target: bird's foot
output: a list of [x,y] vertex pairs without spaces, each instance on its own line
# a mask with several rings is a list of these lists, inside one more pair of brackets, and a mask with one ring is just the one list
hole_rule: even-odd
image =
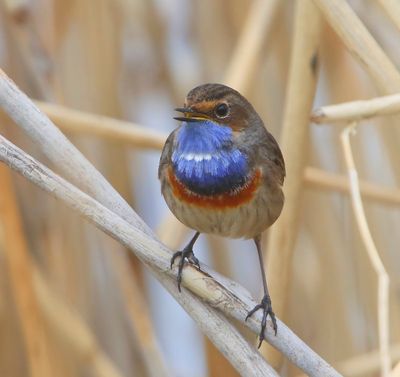
[[260,309],[263,309],[263,315],[261,323],[261,330],[259,336],[259,342],[258,347],[259,349],[262,343],[265,338],[264,334],[267,322],[267,319],[268,315],[270,316],[275,334],[276,336],[277,334],[277,324],[274,312],[273,313],[272,306],[270,297],[267,293],[263,298],[260,304],[256,305],[248,314],[246,318],[246,322],[249,317],[250,317],[257,311]]
[[170,266],[171,270],[172,269],[174,262],[177,257],[180,257],[180,261],[179,261],[177,278],[178,288],[180,292],[181,290],[182,272],[186,260],[190,263],[194,265],[200,270],[201,270],[199,261],[194,255],[193,251],[191,247],[185,247],[182,251],[178,251],[174,253],[171,259]]

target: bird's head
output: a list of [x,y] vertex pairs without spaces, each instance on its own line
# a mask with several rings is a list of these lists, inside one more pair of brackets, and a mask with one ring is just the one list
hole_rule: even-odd
[[189,92],[187,96],[183,107],[174,109],[184,115],[173,119],[188,122],[202,122],[206,121],[225,126],[229,126],[233,132],[239,132],[245,130],[250,124],[254,123],[255,118],[259,118],[251,104],[237,91],[227,86],[220,84],[205,84],[196,87]]

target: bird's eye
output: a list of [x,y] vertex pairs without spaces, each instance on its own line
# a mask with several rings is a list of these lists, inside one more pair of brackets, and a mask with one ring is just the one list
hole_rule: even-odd
[[228,116],[229,112],[229,108],[227,104],[223,103],[216,106],[215,111],[216,116],[219,118],[224,118]]

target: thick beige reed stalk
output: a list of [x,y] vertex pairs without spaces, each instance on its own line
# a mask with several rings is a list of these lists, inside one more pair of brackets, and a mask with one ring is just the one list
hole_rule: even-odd
[[[298,220],[301,207],[301,198],[303,190],[303,177],[307,162],[307,154],[309,139],[309,116],[312,106],[316,87],[318,67],[318,49],[320,34],[320,14],[311,0],[296,1],[295,12],[295,22],[293,34],[293,42],[288,83],[283,122],[282,134],[280,143],[286,166],[286,177],[284,185],[285,203],[282,213],[270,231],[267,247],[268,256],[266,262],[267,278],[274,310],[280,316],[287,317],[285,312],[289,293],[291,271],[290,267],[298,229]],[[281,366],[281,356],[271,349],[266,349],[265,354],[275,367]]]

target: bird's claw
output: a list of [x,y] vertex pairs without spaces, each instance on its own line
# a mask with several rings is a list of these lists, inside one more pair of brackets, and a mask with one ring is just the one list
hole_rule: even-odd
[[178,290],[181,291],[182,271],[186,260],[190,263],[194,265],[199,269],[197,270],[201,270],[199,260],[195,256],[192,249],[186,248],[181,251],[176,251],[173,255],[171,259],[170,266],[171,270],[172,268],[176,258],[179,257],[180,259],[178,266],[178,272],[177,276]]
[[272,307],[271,300],[268,294],[263,297],[263,298],[260,304],[258,304],[250,311],[249,312],[245,319],[247,322],[247,319],[251,317],[254,313],[260,309],[263,309],[263,315],[261,323],[261,330],[259,336],[259,342],[258,347],[259,349],[265,337],[264,335],[267,322],[267,319],[268,315],[270,316],[275,334],[276,336],[277,334],[277,324],[274,312],[273,313]]

